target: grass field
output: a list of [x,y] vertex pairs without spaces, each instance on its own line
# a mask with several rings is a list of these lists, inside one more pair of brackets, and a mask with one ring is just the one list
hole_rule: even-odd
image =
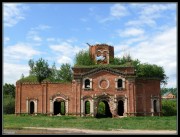
[[24,127],[43,127],[64,128],[72,128],[102,130],[123,129],[139,129],[160,130],[176,130],[176,125],[177,121],[176,116],[170,116],[164,117],[166,116],[157,117],[159,116],[151,117],[135,117],[115,118],[99,118],[85,117],[65,116],[44,116],[40,115],[34,116],[27,115],[23,116],[23,115],[19,116],[15,116],[14,114],[10,115],[4,115],[3,118],[3,128],[6,129],[21,129]]

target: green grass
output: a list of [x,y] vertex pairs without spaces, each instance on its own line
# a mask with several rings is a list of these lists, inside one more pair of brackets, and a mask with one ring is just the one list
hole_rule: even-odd
[[176,116],[161,117],[155,116],[157,117],[135,117],[115,118],[101,118],[85,117],[65,116],[44,116],[40,115],[35,116],[25,115],[17,116],[13,115],[4,115],[3,118],[3,127],[7,129],[21,129],[24,127],[43,127],[64,128],[72,128],[87,129],[102,130],[123,129],[137,129],[156,130],[176,130]]

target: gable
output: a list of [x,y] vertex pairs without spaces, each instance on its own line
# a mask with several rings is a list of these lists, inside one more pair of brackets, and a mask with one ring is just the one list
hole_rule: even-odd
[[103,72],[110,73],[114,75],[125,75],[125,73],[111,68],[96,68],[92,70],[83,74],[82,73],[82,77],[87,77],[91,76],[96,75],[99,73]]

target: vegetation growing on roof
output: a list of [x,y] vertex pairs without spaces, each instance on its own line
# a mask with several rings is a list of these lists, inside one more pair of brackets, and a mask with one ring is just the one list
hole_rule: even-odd
[[[89,53],[89,50],[81,50],[80,52],[76,54],[74,67],[89,68],[107,67],[111,68],[122,67],[134,67],[136,72],[136,77],[141,78],[157,78],[161,79],[161,84],[165,84],[166,86],[168,77],[166,75],[163,67],[153,64],[146,63],[142,63],[137,59],[132,59],[131,55],[126,55],[121,58],[118,57],[110,58],[110,63],[105,65],[99,64],[95,64],[95,62],[91,57]],[[41,58],[38,61],[34,62],[34,60],[30,59],[28,63],[30,68],[30,72],[28,77],[23,77],[18,81],[21,82],[41,82],[45,81],[54,82],[70,82],[73,78],[73,76],[70,64],[62,64],[59,70],[56,69],[55,63],[50,67],[49,68],[48,62]]]
[[95,63],[91,58],[89,52],[89,50],[81,50],[80,52],[76,54],[75,59],[75,66],[80,66],[78,65],[84,66],[88,66],[95,65]]
[[74,67],[90,68],[105,67],[135,67],[136,72],[136,76],[140,78],[157,78],[161,79],[161,84],[166,85],[168,77],[166,75],[163,67],[153,64],[145,63],[141,63],[140,60],[136,59],[132,59],[132,57],[128,54],[129,55],[125,55],[121,58],[118,57],[110,58],[110,63],[106,65],[96,64],[94,63],[96,62],[92,62],[92,60],[89,54],[89,51],[87,50],[83,50],[76,54],[75,63]]

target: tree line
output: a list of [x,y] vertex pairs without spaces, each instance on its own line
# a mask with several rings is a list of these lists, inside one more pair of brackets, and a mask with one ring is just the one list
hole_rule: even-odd
[[57,82],[71,82],[72,80],[72,70],[70,64],[66,63],[61,65],[59,69],[57,69],[55,63],[50,67],[49,66],[48,61],[47,61],[42,58],[38,59],[40,60],[35,61],[32,59],[31,58],[28,62],[30,69],[29,74],[30,75],[26,77],[22,76],[20,80],[17,81],[20,82],[38,82],[40,83],[44,81]]

